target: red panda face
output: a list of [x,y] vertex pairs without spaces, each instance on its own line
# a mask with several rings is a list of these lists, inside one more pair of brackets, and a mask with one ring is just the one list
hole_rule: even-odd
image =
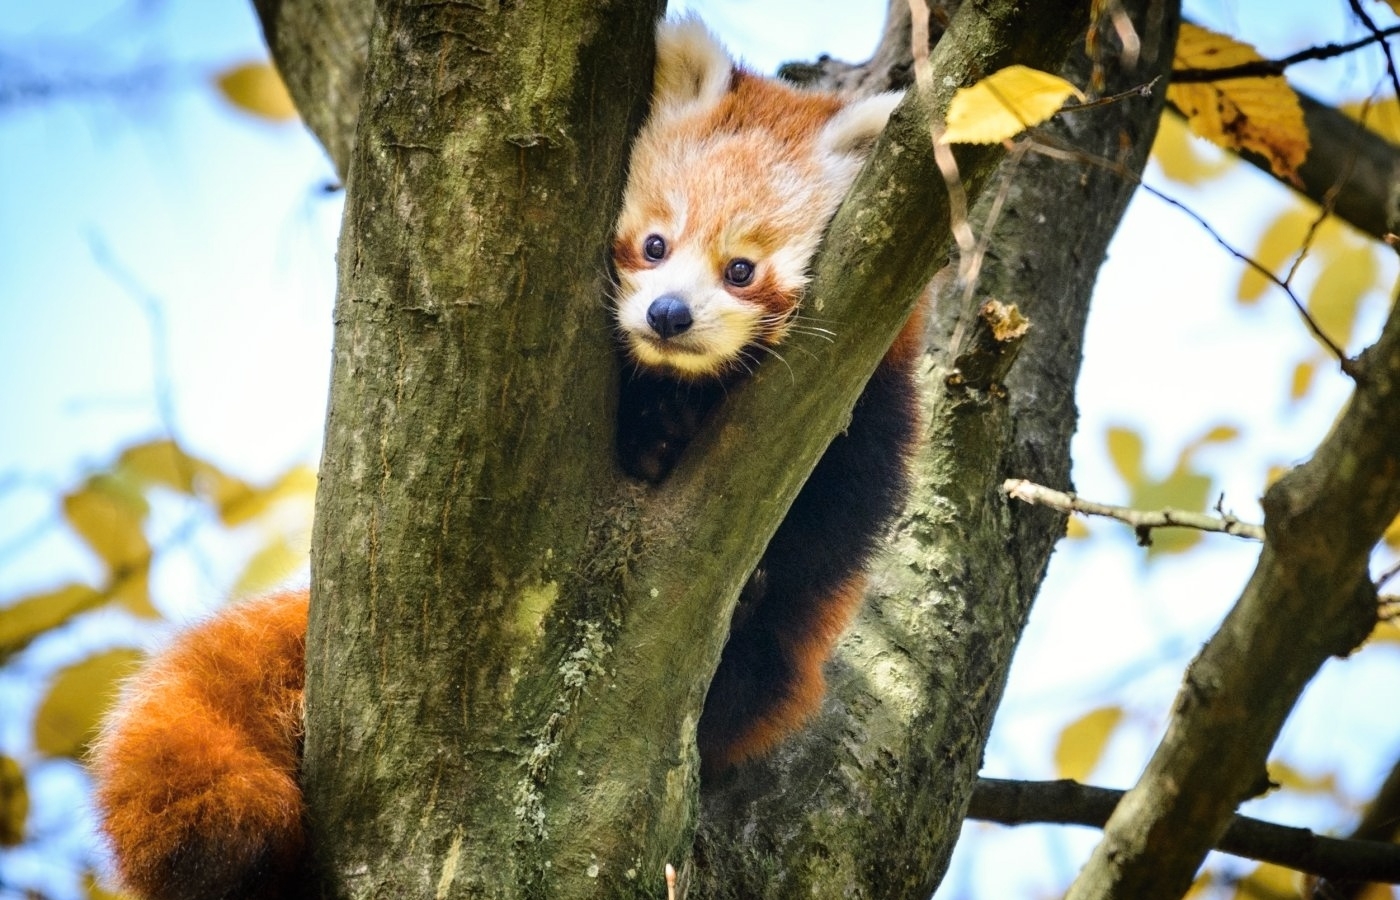
[[663,24],[658,35],[658,63],[651,118],[634,145],[623,209],[617,225],[613,253],[619,284],[616,306],[617,324],[632,358],[642,367],[684,378],[713,377],[753,365],[761,351],[779,345],[794,323],[809,264],[825,228],[898,96],[885,95],[849,105],[833,95],[799,91],[736,68],[730,58],[696,20]]

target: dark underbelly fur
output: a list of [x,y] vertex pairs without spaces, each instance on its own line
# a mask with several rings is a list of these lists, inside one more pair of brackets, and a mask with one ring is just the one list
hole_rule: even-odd
[[[854,408],[848,428],[834,438],[794,502],[741,593],[728,640],[709,691],[699,727],[698,742],[706,771],[725,768],[729,747],[745,741],[754,727],[764,728],[804,677],[798,654],[829,653],[831,641],[819,642],[815,651],[810,636],[819,632],[828,603],[844,603],[840,591],[864,569],[885,530],[902,507],[908,485],[908,454],[916,433],[917,413],[912,362],[885,359],[876,370]],[[637,371],[624,372],[618,427],[620,465],[631,476],[654,483],[664,480],[707,415],[723,398],[727,387],[719,381],[688,383]],[[784,719],[772,727],[789,728]]]

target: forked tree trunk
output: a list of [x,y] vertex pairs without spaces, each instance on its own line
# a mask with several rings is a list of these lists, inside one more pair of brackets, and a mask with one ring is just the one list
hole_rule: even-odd
[[[662,862],[683,862],[693,896],[921,896],[945,864],[1018,632],[1059,524],[1053,517],[1008,508],[994,487],[1009,472],[1064,482],[1082,316],[1095,269],[1132,185],[1093,166],[1023,165],[983,292],[1022,306],[1034,323],[1012,375],[949,335],[980,335],[956,288],[939,303],[920,491],[872,607],[847,643],[821,723],[769,763],[707,793],[698,850],[694,726],[740,584],[948,245],[946,197],[917,105],[901,112],[832,231],[811,296],[838,335],[832,344],[795,339],[787,369],[765,371],[732,398],[669,483],[651,491],[618,475],[611,451],[616,374],[605,303],[605,249],[623,178],[625,147],[644,110],[655,4],[577,2],[503,5],[384,2],[374,12],[363,75],[339,55],[371,20],[364,0],[259,0],[271,44],[310,122],[348,178],[330,410],[314,541],[305,779],[327,897],[657,897]],[[965,3],[934,57],[935,106],[953,89],[1012,61],[1053,69],[1083,29],[1084,3]],[[1074,120],[1117,160],[1120,128],[1130,136],[1129,169],[1142,165],[1157,105],[1143,99]],[[959,150],[963,181],[975,191],[988,181],[1001,148]],[[971,378],[949,378],[956,357]]]

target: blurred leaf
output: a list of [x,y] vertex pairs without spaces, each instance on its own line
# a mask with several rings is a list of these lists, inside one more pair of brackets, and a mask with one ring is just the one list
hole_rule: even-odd
[[1236,890],[1235,897],[1241,900],[1296,900],[1300,896],[1298,873],[1280,866],[1264,863],[1240,881]]
[[84,875],[84,889],[88,900],[137,900],[133,896],[124,893],[109,891],[102,887],[101,883],[95,873],[89,872]]
[[111,573],[116,574],[147,566],[151,558],[151,549],[142,528],[149,507],[143,495],[128,482],[108,474],[99,474],[91,477],[78,489],[63,497],[63,509],[68,522],[107,566]]
[[[1270,272],[1277,274],[1283,273],[1301,248],[1305,236],[1315,214],[1299,205],[1293,205],[1272,220],[1261,237],[1258,246],[1251,255],[1255,262]],[[1248,305],[1258,301],[1272,284],[1252,267],[1245,267],[1236,295],[1241,303]]]
[[[1147,479],[1140,482],[1130,497],[1129,505],[1134,509],[1155,511],[1165,509],[1192,511],[1204,511],[1208,506],[1213,482],[1210,477],[1190,468],[1189,454],[1184,452],[1177,466],[1166,478],[1159,481]],[[1185,552],[1203,539],[1202,532],[1188,528],[1166,528],[1153,530],[1151,544],[1147,549],[1149,558],[1158,554],[1171,554]]]
[[1384,541],[1391,547],[1400,548],[1400,516],[1390,524],[1383,536]]
[[0,847],[12,847],[24,842],[25,828],[29,806],[29,798],[23,771],[16,759],[0,754]]
[[1277,464],[1273,464],[1267,469],[1265,477],[1265,489],[1271,486],[1290,471],[1292,471],[1293,465]]
[[208,465],[188,455],[173,439],[159,439],[126,448],[119,456],[115,470],[142,484],[159,485],[187,494],[193,494],[196,475]]
[[1370,102],[1354,102],[1341,104],[1339,109],[1349,117],[1359,122],[1363,121],[1367,128],[1383,137],[1391,143],[1400,144],[1400,104],[1395,97],[1378,98]]
[[1400,623],[1393,620],[1380,620],[1367,639],[1367,644],[1384,643],[1400,645]]
[[1355,900],[1394,900],[1395,896],[1394,889],[1388,885],[1374,883],[1365,885],[1355,896]]
[[1107,448],[1111,459],[1121,477],[1130,487],[1136,485],[1143,477],[1144,444],[1140,435],[1134,430],[1119,426],[1111,426],[1107,432]]
[[1208,871],[1201,871],[1196,877],[1187,893],[1183,895],[1182,900],[1199,900],[1208,896],[1215,885],[1215,881],[1212,873]]
[[1235,163],[1236,157],[1220,154],[1217,149],[1209,156],[1202,151],[1204,139],[1192,136],[1183,118],[1166,110],[1161,118],[1158,132],[1152,148],[1152,154],[1165,176],[1181,183],[1198,184],[1221,176],[1230,170]]
[[1053,116],[1070,96],[1077,96],[1082,100],[1084,95],[1071,83],[1058,76],[1021,65],[1012,65],[996,72],[972,85],[957,90],[947,110],[945,131],[941,139],[943,143],[969,143],[990,144],[1009,139]]
[[1240,429],[1234,426],[1222,424],[1212,427],[1188,446],[1191,452],[1206,444],[1227,443],[1237,440],[1240,435]]
[[284,537],[280,535],[275,537],[256,552],[249,561],[230,592],[232,598],[237,599],[263,594],[287,580],[307,559],[306,547],[297,548]]
[[153,605],[149,587],[150,567],[146,566],[128,572],[115,579],[109,588],[111,600],[119,604],[133,614],[143,618],[161,618],[161,613]]
[[229,102],[237,108],[256,117],[276,122],[285,122],[297,118],[297,111],[282,79],[273,66],[267,62],[256,62],[237,65],[218,75],[216,81],[218,88]]
[[1310,793],[1335,794],[1338,788],[1336,773],[1330,773],[1319,776],[1306,775],[1287,763],[1280,760],[1270,760],[1267,766],[1269,777],[1283,788],[1299,792]]
[[1067,518],[1066,529],[1066,537],[1070,539],[1084,539],[1090,537],[1092,533],[1089,527],[1080,516],[1072,515]]
[[[1305,161],[1310,142],[1297,95],[1284,78],[1253,77],[1194,84],[1171,83],[1167,90],[1168,101],[1184,113],[1193,132],[1231,150],[1248,150],[1265,158],[1276,176],[1298,184],[1297,168]],[[1251,46],[1193,24],[1183,22],[1175,52],[1174,69],[1224,68],[1263,59]]]
[[35,747],[47,756],[81,758],[95,733],[102,716],[116,695],[121,679],[131,674],[142,657],[140,651],[129,648],[117,648],[96,654],[60,671],[50,685],[48,694],[40,705],[35,722]]
[[269,487],[260,489],[236,479],[228,479],[226,483],[221,485],[216,500],[222,520],[229,525],[243,524],[265,513],[273,506],[284,501],[293,500],[311,501],[314,497],[317,482],[315,470],[307,466],[299,465],[287,470]]
[[64,624],[76,615],[102,605],[109,599],[101,592],[87,585],[76,583],[70,583],[54,590],[21,598],[4,608],[0,615],[0,663],[22,649],[39,636]]
[[[1307,303],[1307,308],[1320,330],[1344,349],[1352,339],[1357,313],[1365,296],[1379,282],[1380,272],[1375,255],[1371,247],[1355,243],[1342,243],[1338,239],[1330,249]],[[1331,235],[1341,234],[1340,229],[1327,229]]]
[[1086,781],[1100,760],[1109,739],[1123,717],[1122,707],[1110,706],[1092,710],[1069,724],[1061,731],[1054,755],[1055,764],[1058,777]]
[[1296,402],[1305,398],[1312,386],[1317,370],[1317,364],[1315,360],[1305,360],[1296,364],[1293,371],[1289,396],[1292,401]]

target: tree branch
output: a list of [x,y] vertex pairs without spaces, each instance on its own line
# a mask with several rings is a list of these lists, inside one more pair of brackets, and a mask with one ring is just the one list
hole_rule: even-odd
[[1317,61],[1331,59],[1384,40],[1389,37],[1400,33],[1400,25],[1383,30],[1377,30],[1368,37],[1344,44],[1327,44],[1310,47],[1285,57],[1269,60],[1260,60],[1226,67],[1212,68],[1189,68],[1174,69],[1171,74],[1171,81],[1176,84],[1207,83],[1242,78],[1280,76],[1291,66],[1304,61]]
[[[1036,158],[995,176],[1011,183],[978,287],[970,301],[949,268],[937,277],[924,410],[928,432],[917,463],[918,486],[858,622],[828,670],[831,686],[820,718],[771,757],[704,791],[696,858],[704,861],[692,897],[928,897],[947,863],[1014,647],[1063,521],[1041,508],[1009,508],[997,486],[1012,472],[1031,473],[1050,484],[1067,482],[1074,387],[1088,299],[1109,239],[1134,188],[1117,174]],[[1155,133],[1160,93],[1054,124],[1070,143],[1141,166]],[[998,368],[979,359],[978,309],[989,296],[1012,302],[1033,322],[1004,384],[996,384]],[[897,184],[870,183],[883,203],[908,197],[909,210],[881,227],[890,240],[932,233],[921,192],[942,181],[928,156],[927,132],[921,130],[900,152],[925,158],[922,178]],[[843,259],[823,263],[812,297],[829,300]],[[1173,16],[1146,29],[1152,43],[1170,46],[1176,24]],[[971,219],[980,226],[996,191],[984,190]],[[1064,16],[1041,5],[1033,14],[1042,26]],[[1120,86],[1145,80],[1139,73],[1114,73]],[[880,296],[854,284],[864,308]],[[967,3],[938,48],[950,43]],[[1090,63],[1081,59],[1070,70],[1081,78]],[[1141,24],[1143,4],[1128,4]],[[869,859],[900,861],[871,867]]]
[[1394,440],[1394,423],[1400,420],[1400,304],[1393,307],[1378,342],[1356,359],[1356,388],[1339,421],[1310,460],[1281,478],[1264,496],[1266,538],[1256,570],[1237,603],[1187,672],[1166,734],[1137,785],[1125,796],[1106,827],[1104,837],[1069,892],[1071,900],[1110,897],[1150,900],[1180,897],[1206,853],[1223,833],[1237,804],[1251,795],[1262,777],[1269,749],[1302,690],[1329,657],[1349,654],[1371,631],[1376,621],[1376,593],[1368,572],[1369,556],[1381,535],[1400,509],[1400,444]]
[[1001,486],[1009,496],[1027,503],[1044,505],[1062,512],[1109,517],[1134,527],[1140,545],[1146,546],[1151,543],[1150,531],[1158,528],[1180,527],[1225,534],[1260,541],[1264,539],[1264,527],[1242,521],[1232,515],[1225,515],[1219,518],[1202,514],[1169,509],[1146,511],[1088,501],[1070,493],[1057,491],[1022,479],[1009,479]]
[[[1280,825],[1235,814],[1214,849],[1250,859],[1277,864],[1297,871],[1333,879],[1400,884],[1400,846],[1379,839],[1340,839],[1318,835],[1307,829]],[[968,818],[1013,825],[1036,823],[1071,824],[1102,828],[1123,796],[1124,791],[1084,785],[1071,780],[1032,782],[982,778],[976,784],[969,804]]]

